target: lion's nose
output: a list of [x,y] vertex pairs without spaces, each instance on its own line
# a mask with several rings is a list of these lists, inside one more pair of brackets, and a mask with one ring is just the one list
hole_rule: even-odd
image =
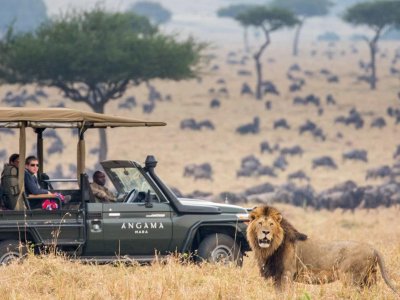
[[263,230],[262,232],[266,235],[267,235],[271,232]]

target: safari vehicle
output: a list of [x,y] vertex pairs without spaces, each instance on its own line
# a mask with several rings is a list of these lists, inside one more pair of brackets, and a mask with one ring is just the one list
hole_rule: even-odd
[[[167,124],[160,122],[148,122],[107,115],[60,108],[0,108],[0,128],[19,128],[20,135],[19,196],[15,210],[0,210],[0,263],[5,264],[24,255],[29,244],[37,254],[47,247],[52,246],[72,258],[106,263],[118,260],[135,260],[139,262],[147,262],[171,253],[188,253],[196,260],[232,262],[241,265],[244,252],[250,250],[245,237],[247,210],[238,206],[219,204],[198,200],[178,198],[156,174],[155,169],[157,162],[153,156],[147,156],[144,166],[134,161],[112,160],[101,162],[102,167],[117,191],[117,203],[96,203],[90,188],[88,176],[85,172],[85,133],[88,129],[103,128],[150,126],[162,126]],[[71,200],[66,204],[60,203],[60,208],[56,210],[44,210],[38,204],[50,195],[38,195],[31,197],[24,196],[24,162],[26,143],[26,130],[29,126],[37,136],[37,155],[40,165],[38,177],[44,172],[43,145],[43,132],[48,128],[79,128],[79,135],[77,157],[77,177],[72,179],[60,178],[48,178],[46,183],[61,186],[51,191],[71,196]],[[72,181],[76,183],[76,188],[63,188]]]

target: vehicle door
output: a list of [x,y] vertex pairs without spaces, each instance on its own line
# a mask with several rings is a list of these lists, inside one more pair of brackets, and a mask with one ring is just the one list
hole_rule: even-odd
[[[113,184],[118,194],[118,202],[114,203],[103,203],[103,212],[104,250],[107,255],[138,255],[142,256],[153,255],[156,253],[162,254],[166,254],[171,251],[170,247],[172,236],[172,211],[169,203],[161,199],[144,175],[134,162],[126,161],[109,161],[102,163],[103,168]],[[145,201],[146,197],[150,197],[152,201],[146,204]]]

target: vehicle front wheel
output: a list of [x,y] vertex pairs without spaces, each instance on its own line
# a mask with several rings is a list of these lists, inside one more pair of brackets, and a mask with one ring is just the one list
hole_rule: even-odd
[[239,245],[237,244],[233,238],[225,234],[220,234],[218,233],[209,235],[202,240],[199,246],[197,255],[200,261],[205,261],[213,263],[218,263],[227,264],[232,263],[238,266],[242,266],[243,260],[243,254],[240,249]]
[[16,240],[6,240],[1,242],[0,243],[0,265],[6,265],[11,263],[12,261],[21,259],[22,257],[26,255],[27,251],[25,244],[22,243]]

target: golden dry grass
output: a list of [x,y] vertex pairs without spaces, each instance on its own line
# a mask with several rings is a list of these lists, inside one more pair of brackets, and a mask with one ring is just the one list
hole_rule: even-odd
[[[379,275],[378,284],[370,289],[359,292],[354,287],[347,287],[338,282],[322,285],[295,284],[286,295],[276,294],[271,282],[260,277],[251,253],[245,259],[243,268],[228,266],[204,264],[200,265],[182,264],[172,257],[165,263],[155,263],[150,266],[129,265],[121,264],[115,266],[107,265],[91,265],[74,262],[52,255],[44,257],[29,256],[23,263],[0,267],[0,294],[2,299],[284,299],[395,299],[395,296]],[[326,240],[347,239],[369,242],[381,251],[385,259],[389,275],[396,286],[400,287],[400,229],[396,222],[399,212],[398,208],[383,208],[370,211],[358,211],[354,214],[348,213],[305,210],[283,205],[277,206],[292,222],[299,230]]]
[[[383,43],[381,49],[387,49],[389,58],[379,60],[378,73],[380,79],[377,91],[370,91],[364,83],[355,83],[354,76],[358,71],[357,63],[360,58],[368,60],[365,44],[357,44],[360,54],[349,54],[349,44],[337,44],[337,54],[343,48],[347,54],[329,61],[325,56],[310,57],[309,49],[303,49],[300,58],[291,58],[288,44],[272,43],[265,57],[275,58],[275,63],[264,63],[265,79],[272,80],[281,92],[281,96],[266,96],[273,104],[273,111],[265,111],[264,102],[239,96],[241,84],[246,81],[254,85],[255,77],[241,78],[236,75],[238,69],[254,70],[251,59],[244,67],[225,65],[228,51],[241,49],[240,45],[228,45],[211,51],[217,55],[215,62],[222,68],[217,72],[205,72],[202,84],[193,80],[184,82],[154,81],[154,85],[164,94],[171,94],[174,101],[158,103],[152,115],[143,114],[140,106],[131,112],[118,109],[118,101],[107,104],[105,112],[139,119],[167,121],[168,125],[164,128],[114,129],[108,131],[110,159],[128,159],[143,161],[147,154],[154,154],[160,162],[157,171],[166,182],[186,193],[199,190],[217,193],[227,190],[237,192],[254,185],[266,182],[277,184],[285,183],[287,174],[302,169],[310,176],[312,185],[318,192],[350,178],[360,184],[376,184],[380,181],[365,181],[365,173],[368,168],[393,163],[392,155],[399,140],[399,127],[390,119],[383,130],[368,128],[374,116],[384,116],[387,106],[398,106],[399,78],[389,75],[388,68],[397,44]],[[6,299],[242,299],[282,299],[282,295],[275,295],[271,283],[261,278],[250,255],[241,269],[221,266],[201,265],[182,265],[173,260],[167,263],[150,266],[104,266],[84,265],[57,257],[30,257],[22,263],[0,268],[0,297]],[[367,212],[363,210],[352,213],[305,211],[299,208],[279,206],[297,228],[308,234],[329,239],[351,239],[372,243],[384,254],[391,279],[400,287],[400,228],[398,220],[399,208],[381,208]],[[288,170],[279,174],[278,178],[235,178],[241,158],[255,153],[264,164],[271,164],[276,155],[259,155],[259,144],[263,139],[285,147],[299,145],[305,149],[304,157],[290,158]],[[314,107],[294,107],[285,74],[292,63],[299,63],[303,69],[317,72],[323,67],[340,76],[340,84],[329,84],[319,76],[308,80],[303,91],[296,94],[303,96],[313,92],[322,99],[331,92],[337,100],[338,106],[326,108],[324,116],[318,116]],[[286,299],[395,299],[393,294],[380,279],[378,285],[370,290],[359,293],[338,283],[316,286],[296,284]],[[68,132],[62,135],[66,145],[65,153],[51,156],[45,164],[45,171],[50,172],[61,161],[67,173],[66,163],[75,163],[76,143]],[[214,170],[214,181],[196,181],[182,176],[185,164],[210,162]],[[360,130],[333,124],[334,117],[346,114],[354,105],[366,118],[366,127]],[[217,126],[215,131],[190,132],[179,130],[180,120],[192,117],[198,120],[209,119]],[[307,119],[315,121],[328,135],[327,141],[322,143],[305,134],[300,137],[296,128]],[[208,88],[217,87],[216,80],[224,77],[231,97],[220,97],[223,106],[217,110],[210,110],[209,103],[214,96],[208,93]],[[261,118],[261,134],[253,136],[240,136],[234,133],[237,126],[251,121],[255,115]],[[342,162],[341,153],[354,148],[363,148],[369,151],[369,163]],[[322,155],[330,155],[339,163],[339,170],[311,169],[311,159]],[[42,101],[42,107],[64,100],[69,107],[90,111],[86,105],[65,101],[57,90],[45,89],[51,95],[47,102]],[[147,92],[144,86],[130,88],[124,97],[135,96],[140,105],[146,102]],[[289,131],[272,130],[273,121],[283,117],[287,118],[293,129]],[[0,141],[10,154],[18,148],[16,137],[1,136]],[[86,134],[87,150],[98,145],[98,136],[95,131]],[[10,90],[20,91],[20,87],[2,85],[0,89],[0,99]],[[328,48],[324,43],[313,47],[321,53]],[[92,166],[98,157],[89,155],[87,161]],[[337,131],[343,132],[344,140],[335,138]],[[33,133],[28,139],[34,144]],[[29,85],[28,90],[33,91],[35,87]]]

